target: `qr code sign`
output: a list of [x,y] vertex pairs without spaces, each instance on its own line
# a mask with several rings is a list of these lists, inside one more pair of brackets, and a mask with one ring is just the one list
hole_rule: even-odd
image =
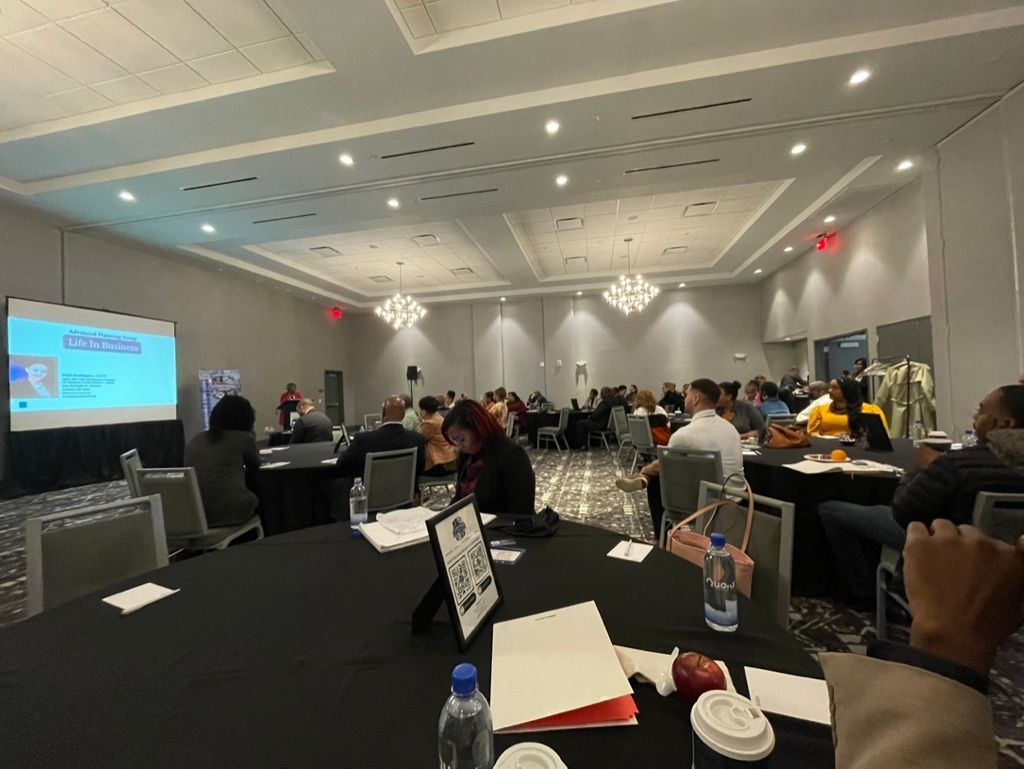
[[482,543],[478,543],[473,549],[470,554],[470,559],[476,581],[478,581],[488,574],[488,564],[484,547]]
[[450,574],[451,582],[455,595],[456,602],[460,603],[465,596],[473,591],[473,581],[470,574],[470,568],[467,560],[464,556],[450,568]]

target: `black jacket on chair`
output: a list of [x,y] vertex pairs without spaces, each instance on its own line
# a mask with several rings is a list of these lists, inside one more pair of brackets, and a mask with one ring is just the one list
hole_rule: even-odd
[[[523,448],[502,435],[482,453],[484,464],[477,477],[475,492],[477,509],[481,512],[502,515],[531,516],[535,514],[536,479],[529,458]],[[462,480],[465,467],[471,460],[470,455],[460,454],[458,458],[458,479]],[[454,502],[461,498],[457,486]]]

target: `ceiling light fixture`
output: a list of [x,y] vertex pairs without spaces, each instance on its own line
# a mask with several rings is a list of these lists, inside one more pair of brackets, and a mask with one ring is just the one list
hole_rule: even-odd
[[680,288],[684,288],[686,287],[686,283],[684,282],[682,282],[678,284],[679,289]]
[[755,269],[753,273],[755,275],[759,275],[763,273],[763,269],[757,268],[759,269]]
[[582,292],[581,290],[576,292],[576,296],[582,296],[583,294],[583,290]]
[[836,221],[836,217],[833,215],[829,215],[824,218],[824,221],[827,225]]
[[548,135],[554,135],[558,132],[560,128],[560,124],[558,120],[550,119],[545,125],[545,129]]
[[634,277],[630,275],[629,261],[630,257],[630,245],[633,239],[631,237],[623,239],[627,247],[627,274],[620,277],[618,283],[612,284],[609,290],[603,293],[605,300],[628,316],[630,313],[642,311],[660,292],[658,288],[651,285],[638,274]]
[[393,209],[398,209],[400,206],[400,201],[396,198],[391,198],[387,200],[387,205]]
[[136,202],[136,197],[132,193],[126,190],[122,190],[118,195],[121,200],[125,202]]
[[346,152],[339,155],[338,159],[341,164],[347,167],[350,167],[354,165],[354,160],[351,154]]
[[555,178],[556,185],[560,187],[565,186],[569,180],[567,176],[562,173]]
[[502,296],[501,298],[500,296],[500,302],[506,302],[506,297]]
[[794,156],[798,156],[804,153],[807,149],[807,145],[803,143],[797,143],[791,148],[790,153]]
[[862,68],[855,71],[850,77],[849,82],[852,85],[858,85],[867,81],[871,76],[871,71]]
[[425,316],[426,310],[411,297],[402,295],[402,267],[405,262],[397,262],[399,269],[399,291],[382,305],[375,308],[375,314],[395,329],[410,328],[420,319]]
[[205,223],[201,225],[201,229],[204,233],[211,234],[215,233],[216,231],[215,227],[209,223]]
[[900,162],[897,167],[897,171],[902,172],[910,169],[914,166],[913,162],[907,159]]
[[785,254],[786,253],[790,253],[795,249],[791,246],[788,246],[783,249]]

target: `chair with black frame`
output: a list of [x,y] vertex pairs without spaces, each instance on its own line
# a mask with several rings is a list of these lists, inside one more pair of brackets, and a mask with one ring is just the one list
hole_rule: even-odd
[[553,441],[557,450],[561,452],[562,448],[559,439],[565,442],[565,449],[569,450],[569,445],[568,440],[565,436],[570,410],[569,408],[561,408],[559,414],[559,418],[557,427],[542,427],[537,430],[536,445],[537,450],[541,448],[542,437],[545,442]]
[[797,414],[788,414],[784,415],[778,414],[770,415],[765,418],[765,428],[773,424],[782,425],[795,425],[797,422]]
[[377,413],[368,413],[363,415],[363,428],[368,431],[374,429],[375,425],[381,420],[381,415],[378,411]]
[[579,403],[577,398],[573,397],[570,400],[573,411],[580,411]]
[[641,458],[647,459],[655,457],[657,448],[653,440],[650,423],[646,416],[626,415],[630,436],[630,446],[634,449],[634,454],[629,475],[633,475],[636,470],[637,461]]
[[145,468],[138,471],[137,476],[140,490],[143,495],[159,495],[162,503],[165,531],[170,548],[204,552],[224,549],[243,537],[252,534],[251,539],[263,539],[263,527],[258,514],[243,523],[221,527],[208,527],[207,516],[201,497],[195,467],[179,467],[175,468]]
[[[793,503],[753,494],[754,513],[747,553],[755,564],[751,589],[751,600],[760,606],[784,628],[788,627],[791,592],[795,510]],[[702,508],[720,498],[724,489],[728,497],[739,501],[732,511],[720,510],[714,518],[709,530],[724,533],[728,543],[737,546],[741,544],[746,525],[748,497],[746,490],[703,481],[697,506]],[[706,522],[700,519],[698,531],[703,531]]]
[[[1024,532],[1024,494],[983,492],[977,494],[972,515],[972,524],[992,537],[1013,545]],[[895,577],[901,570],[902,552],[883,545],[876,573],[876,634],[879,640],[888,640],[889,634],[888,606],[890,601],[909,615],[909,604],[901,589],[895,582]]]
[[31,616],[72,599],[168,565],[168,554],[160,496],[149,496],[124,500],[111,504],[75,509],[29,519],[24,522],[26,568],[27,614]]
[[621,457],[621,453],[624,448],[632,447],[632,442],[625,408],[621,406],[614,406],[611,411],[612,424],[617,443],[619,447],[616,456],[616,461],[620,461]]
[[721,454],[717,451],[704,451],[664,447],[657,447],[659,465],[659,484],[661,500],[664,510],[658,535],[659,546],[665,547],[666,532],[674,525],[696,511],[703,481],[718,483],[723,481]]
[[133,448],[121,454],[119,458],[120,463],[129,491],[131,497],[136,497],[140,496],[136,474],[138,470],[142,469],[142,464],[137,449]]
[[365,459],[363,479],[367,492],[367,513],[380,513],[413,505],[416,488],[416,477],[417,447],[404,449],[368,453]]
[[587,448],[593,445],[596,438],[605,448],[608,453],[611,453],[610,446],[608,441],[609,437],[615,438],[615,428],[614,415],[609,413],[608,422],[604,430],[589,430],[587,436]]

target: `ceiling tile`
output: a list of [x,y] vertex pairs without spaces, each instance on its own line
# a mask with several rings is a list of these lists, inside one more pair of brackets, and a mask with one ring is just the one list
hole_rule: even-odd
[[438,32],[446,32],[458,29],[502,20],[500,14],[496,0],[436,0],[425,5],[435,28]]
[[139,77],[154,88],[164,94],[175,93],[204,86],[208,83],[194,71],[184,64],[180,64],[160,69],[144,73],[140,73]]
[[178,59],[141,30],[111,8],[81,15],[63,22],[61,26],[76,37],[130,72],[135,73],[157,69],[178,63]]
[[183,0],[132,0],[115,4],[114,9],[182,60],[188,60],[210,56],[230,50],[232,45],[191,7]]
[[402,9],[402,14],[410,33],[414,38],[418,38],[435,34],[435,29],[428,13],[422,5],[417,5]]
[[50,95],[74,89],[79,86],[79,82],[36,58],[25,51],[0,39],[0,86],[5,94],[11,89],[28,91],[41,95]]
[[293,37],[289,36],[280,39],[245,47],[241,50],[251,62],[264,73],[276,71],[311,62],[311,57],[304,47]]
[[288,29],[266,4],[263,0],[189,0],[189,4],[233,44],[238,47],[251,45],[276,39],[290,34]]
[[31,124],[65,117],[68,113],[50,98],[37,97],[29,100],[18,102],[12,107],[4,110],[0,115],[0,125],[6,126]]
[[106,0],[22,0],[40,13],[55,21],[66,19],[81,14],[106,7]]
[[570,0],[499,0],[499,6],[502,17],[507,18],[522,15],[550,10],[562,7],[566,7],[570,5]]
[[423,0],[397,0],[397,5],[400,9],[414,6],[423,4]]
[[0,35],[6,35],[30,29],[47,23],[48,19],[19,0],[0,0]]
[[259,70],[238,51],[230,51],[188,61],[189,66],[211,83],[219,83],[259,74]]
[[618,207],[616,200],[593,203],[589,203],[584,205],[584,216],[589,217],[598,215],[615,214]]
[[128,77],[96,84],[92,88],[115,103],[122,104],[153,97],[159,95],[159,93],[137,77]]
[[72,114],[77,114],[92,111],[113,105],[113,102],[99,93],[88,88],[80,88],[50,97],[63,109]]
[[52,24],[10,36],[8,40],[46,63],[86,84],[108,81],[126,76],[128,72],[56,24]]
[[302,32],[296,34],[296,37],[314,60],[318,61],[322,61],[326,60],[326,57],[318,46],[317,46],[308,33]]
[[303,27],[290,10],[282,0],[265,0],[274,13],[293,33],[299,33],[304,31]]

